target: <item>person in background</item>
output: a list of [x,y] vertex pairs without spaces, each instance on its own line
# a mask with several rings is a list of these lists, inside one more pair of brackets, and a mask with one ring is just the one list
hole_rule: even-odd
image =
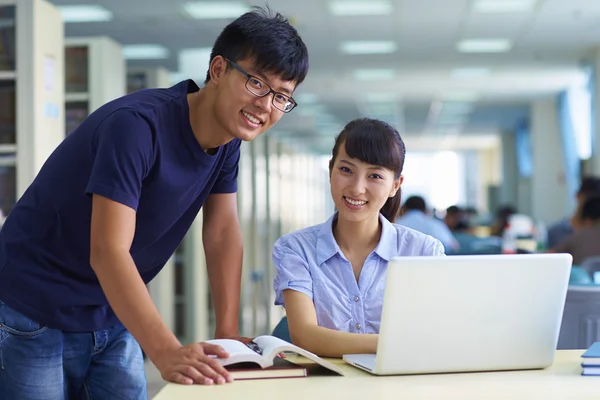
[[190,79],[168,88],[140,90],[108,103],[89,115],[54,151],[8,217],[0,233],[0,397],[4,399],[147,399],[145,371],[140,346],[168,382],[208,384],[231,382],[231,376],[214,357],[228,357],[221,347],[203,343],[182,344],[166,325],[154,305],[145,284],[154,278],[175,251],[202,207],[203,211],[203,242],[216,319],[216,338],[240,338],[238,322],[242,257],[242,237],[237,214],[236,191],[241,142],[256,139],[296,106],[292,94],[308,72],[308,53],[304,42],[285,18],[266,9],[256,9],[235,19],[221,31],[212,50],[205,86],[201,89]]
[[548,228],[547,237],[548,242],[547,244],[550,249],[558,245],[568,237],[574,233],[576,227],[579,223],[580,219],[579,215],[583,204],[588,197],[600,195],[600,178],[591,176],[583,178],[580,186],[576,194],[576,209],[572,216],[563,219]]
[[436,238],[444,245],[446,252],[456,251],[460,247],[449,228],[441,221],[427,214],[427,206],[423,197],[419,196],[410,196],[405,202],[402,208],[402,216],[396,222],[401,225],[408,227]]
[[469,225],[473,225],[476,221],[475,220],[478,216],[478,212],[476,208],[471,206],[469,206],[464,209],[465,214],[465,218],[467,219]]
[[600,256],[600,196],[588,197],[581,206],[578,223],[574,233],[565,239],[558,245],[550,249],[549,252],[560,253],[568,253],[573,255],[573,265],[579,265],[589,257]]
[[517,213],[516,208],[511,205],[504,205],[497,208],[495,219],[491,227],[490,232],[490,236],[502,237],[506,228],[507,228],[509,219],[513,215]]
[[466,228],[466,215],[463,209],[456,205],[452,205],[446,209],[446,213],[444,218],[444,222],[448,228],[451,232],[455,232],[459,228]]
[[277,273],[273,284],[276,296],[275,305],[285,305],[291,338],[295,344],[321,356],[338,357],[350,353],[376,353],[388,261],[397,256],[441,256],[445,254],[442,244],[432,237],[392,222],[397,218],[401,200],[402,171],[405,157],[405,146],[397,130],[385,122],[374,119],[357,119],[348,123],[336,139],[329,165],[331,194],[337,210],[325,223],[300,230],[282,237],[275,243],[272,254]]

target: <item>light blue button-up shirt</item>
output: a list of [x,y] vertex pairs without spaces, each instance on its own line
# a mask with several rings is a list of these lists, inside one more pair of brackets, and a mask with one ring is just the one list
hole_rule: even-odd
[[274,289],[276,293],[275,305],[283,305],[283,290],[290,289],[306,294],[313,300],[319,326],[336,330],[355,333],[379,333],[388,260],[396,256],[444,256],[444,247],[437,239],[406,227],[391,223],[381,215],[382,231],[379,243],[365,261],[357,284],[351,264],[341,251],[333,235],[332,224],[337,215],[335,213],[327,222],[283,236],[274,244],[273,259],[277,272],[274,282]]

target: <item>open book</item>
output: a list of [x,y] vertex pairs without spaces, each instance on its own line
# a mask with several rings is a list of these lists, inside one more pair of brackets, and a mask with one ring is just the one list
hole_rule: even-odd
[[[295,353],[302,356],[327,369],[340,375],[343,375],[342,370],[334,364],[321,358],[316,355],[290,343],[276,337],[266,335],[255,338],[248,346],[238,340],[226,339],[221,339],[209,340],[206,342],[221,346],[230,354],[229,358],[225,359],[219,359],[220,363],[231,371],[235,379],[255,379],[259,377],[277,377],[306,376],[306,371],[302,365],[296,366],[293,364],[277,358],[279,353],[288,352]],[[236,365],[247,365],[247,363],[252,363],[263,369],[280,370],[280,373],[270,374],[258,373],[264,376],[246,377],[248,374],[236,374]],[[288,373],[281,371],[286,369],[289,369]],[[248,373],[248,368],[243,370]],[[292,371],[294,369],[298,370],[296,372]]]

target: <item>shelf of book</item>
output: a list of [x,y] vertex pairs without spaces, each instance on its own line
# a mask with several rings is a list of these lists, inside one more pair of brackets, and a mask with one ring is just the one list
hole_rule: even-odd
[[150,88],[165,88],[170,86],[176,82],[171,82],[170,73],[166,68],[160,67],[154,68],[130,68],[127,72],[127,94],[141,89]]
[[[64,132],[63,112],[64,94],[63,88],[64,76],[63,71],[64,61],[62,50],[64,43],[63,24],[61,16],[57,8],[46,0],[0,0],[0,212],[4,217],[9,213],[20,195],[25,191],[47,158],[63,138],[59,133]],[[35,17],[44,14],[44,18]]]
[[65,127],[65,136],[71,133],[87,115],[106,103],[125,94],[126,90],[126,70],[121,45],[109,37],[98,37],[68,38],[65,41]]
[[15,64],[16,56],[15,52],[16,48],[15,27],[16,9],[15,5],[0,6],[0,145],[1,149],[0,162],[0,219],[6,216],[12,209],[16,200],[16,153],[17,149],[16,142],[16,75]]
[[16,71],[4,71],[0,70],[0,82],[5,81],[15,81],[16,79]]

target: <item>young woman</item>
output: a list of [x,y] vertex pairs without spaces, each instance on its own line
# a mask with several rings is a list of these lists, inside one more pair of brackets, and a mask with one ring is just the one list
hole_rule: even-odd
[[277,272],[274,284],[277,305],[285,305],[292,340],[296,345],[322,356],[337,357],[350,353],[376,353],[388,260],[395,256],[444,256],[444,249],[441,243],[432,237],[392,223],[397,216],[401,201],[400,187],[403,179],[402,172],[405,155],[405,146],[397,130],[383,121],[371,119],[357,119],[348,123],[336,139],[329,165],[331,192],[337,211],[327,222],[283,236],[274,244],[273,257]]

